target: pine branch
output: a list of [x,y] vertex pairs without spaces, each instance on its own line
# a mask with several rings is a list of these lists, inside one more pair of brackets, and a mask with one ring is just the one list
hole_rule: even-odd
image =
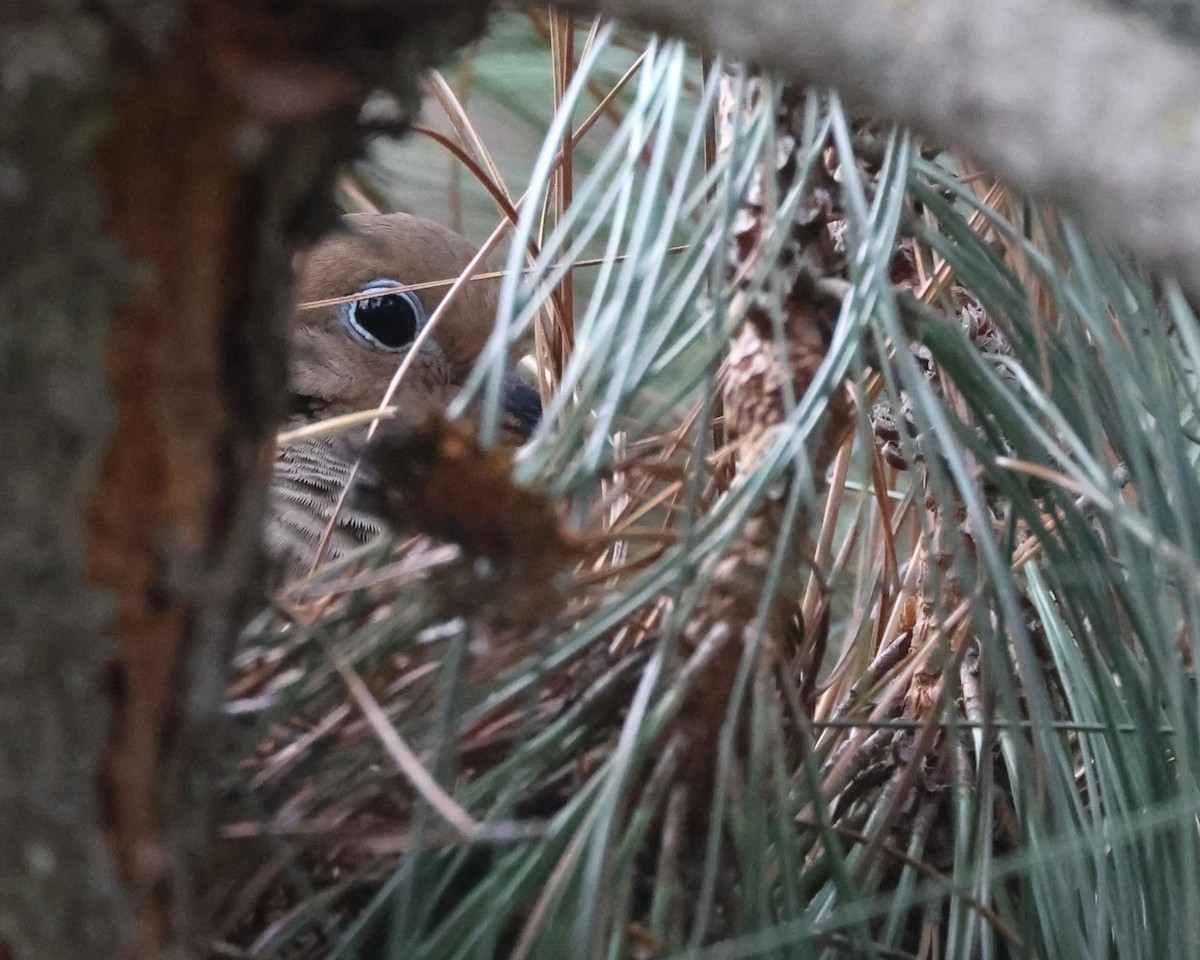
[[687,0],[563,0],[561,9],[608,15],[667,33],[805,82],[833,85],[864,111],[900,120],[968,151],[1005,178],[1037,196],[1060,202],[1097,230],[1127,246],[1149,266],[1185,277],[1193,292],[1200,292],[1192,267],[1200,258],[1200,104],[1193,93],[1200,88],[1200,59],[1149,30],[1138,19],[1077,2],[1044,3],[1039,0],[996,0],[987,4],[964,4],[951,0],[916,0],[903,4],[881,0],[717,0],[698,5]]

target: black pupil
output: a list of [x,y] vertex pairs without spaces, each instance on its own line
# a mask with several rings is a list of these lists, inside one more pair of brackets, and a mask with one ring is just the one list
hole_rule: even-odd
[[390,294],[358,302],[353,314],[353,321],[366,335],[388,348],[400,348],[410,343],[415,339],[418,329],[418,318],[413,304],[406,298],[398,294]]

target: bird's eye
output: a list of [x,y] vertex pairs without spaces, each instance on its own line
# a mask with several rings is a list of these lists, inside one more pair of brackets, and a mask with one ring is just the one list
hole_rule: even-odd
[[[400,351],[411,344],[428,317],[424,304],[415,292],[387,293],[343,304],[338,307],[339,319],[352,335],[371,346],[388,351]],[[400,282],[387,278],[373,280],[362,288],[358,295],[368,294],[377,290],[382,291],[401,286]]]

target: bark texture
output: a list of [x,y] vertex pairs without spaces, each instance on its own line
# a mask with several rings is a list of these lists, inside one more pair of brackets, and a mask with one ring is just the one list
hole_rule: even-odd
[[106,731],[106,710],[96,694],[100,667],[113,648],[102,632],[107,603],[86,581],[82,518],[111,420],[101,363],[106,317],[117,295],[120,275],[116,246],[101,235],[101,199],[88,174],[89,158],[107,124],[102,35],[96,27],[78,19],[35,23],[1,25],[0,46],[0,283],[0,605],[0,957],[113,957],[129,908],[99,830],[101,814],[92,780]]
[[0,571],[0,620],[8,629],[0,662],[0,958],[186,956],[195,876],[206,845],[210,758],[221,741],[219,719],[229,647],[257,591],[263,495],[285,370],[281,332],[293,252],[334,220],[329,183],[338,163],[358,149],[357,110],[371,88],[390,85],[412,106],[420,72],[482,28],[485,4],[385,3],[114,0],[106,4],[45,4],[30,0],[0,12],[0,257],[7,269],[0,287]]

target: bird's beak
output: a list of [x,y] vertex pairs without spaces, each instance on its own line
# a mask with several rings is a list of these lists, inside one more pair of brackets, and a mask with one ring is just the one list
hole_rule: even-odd
[[538,390],[516,376],[509,376],[506,380],[503,400],[504,428],[522,442],[528,439],[540,422],[542,414],[542,407]]

